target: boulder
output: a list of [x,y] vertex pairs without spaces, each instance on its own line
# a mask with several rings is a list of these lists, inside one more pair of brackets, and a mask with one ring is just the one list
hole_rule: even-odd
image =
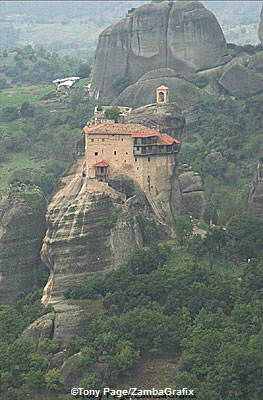
[[199,173],[192,171],[189,167],[185,166],[184,171],[178,174],[178,178],[179,188],[181,193],[182,199],[182,204],[184,209],[186,213],[190,214],[194,218],[203,218],[207,207],[205,196],[203,183]]
[[39,276],[39,269],[41,266],[41,262],[39,254],[46,227],[45,220],[46,202],[44,197],[40,190],[36,187],[23,185],[10,188],[7,192],[0,194],[0,304],[14,303],[18,294],[25,290],[30,290],[38,284]]
[[185,119],[179,106],[175,103],[170,104],[152,104],[144,106],[134,109],[131,113],[126,116],[124,123],[130,123],[141,124],[148,127],[155,128],[159,130],[159,132],[167,134],[178,139],[180,139],[182,135],[185,124]]
[[95,64],[92,76],[91,89],[93,96],[99,92],[102,98],[116,93],[121,86],[136,82],[143,74],[154,69],[163,68],[173,68],[178,72],[187,73],[210,68],[223,64],[228,61],[226,42],[222,31],[214,15],[209,11],[198,1],[184,1],[170,2],[165,1],[161,2],[152,2],[138,8],[128,17],[109,27],[100,34],[95,57]]
[[54,335],[54,325],[55,315],[53,312],[44,315],[29,325],[23,332],[21,336],[26,337],[33,341],[34,343],[38,345],[41,340],[44,339],[53,339]]
[[240,99],[249,97],[257,94],[263,92],[263,75],[257,73],[251,70],[240,64],[233,64],[228,68],[227,68],[220,78],[219,83],[229,94],[235,97]]
[[[135,108],[141,107],[148,104],[152,104],[156,102],[156,89],[161,85],[166,85],[169,89],[169,102],[171,103],[176,102],[179,107],[183,110],[187,125],[198,120],[199,114],[199,105],[200,99],[197,87],[183,79],[178,77],[175,71],[171,69],[163,68],[157,70],[151,71],[143,75],[135,84],[131,85],[127,88],[115,99],[114,104],[117,105],[129,106]],[[135,116],[134,110],[131,117]]]

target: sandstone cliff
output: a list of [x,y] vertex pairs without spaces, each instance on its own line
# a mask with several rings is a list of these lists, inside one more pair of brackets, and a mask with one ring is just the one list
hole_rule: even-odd
[[55,195],[48,206],[47,217],[48,228],[41,251],[42,258],[50,270],[50,278],[44,291],[43,304],[56,304],[63,300],[63,294],[68,287],[82,283],[84,279],[99,273],[105,273],[126,263],[132,253],[144,244],[144,227],[141,221],[145,220],[152,224],[156,223],[154,214],[143,193],[136,186],[132,189],[124,185],[119,188],[117,178],[111,185],[82,177],[82,159],[69,176],[64,179],[65,186]]
[[0,304],[14,303],[18,294],[25,290],[29,290],[38,283],[40,262],[41,264],[39,253],[44,235],[45,231],[45,217],[46,203],[44,198],[40,191],[36,188],[21,186],[10,189],[0,197]]
[[95,63],[91,87],[94,94],[98,91],[102,97],[114,93],[114,87],[120,80],[132,83],[136,82],[143,74],[154,69],[163,68],[172,68],[179,72],[191,72],[211,68],[223,64],[228,61],[225,38],[219,25],[213,14],[209,11],[198,1],[185,1],[166,2],[154,2],[142,6],[137,9],[128,17],[109,27],[100,34],[95,59]]
[[258,32],[259,38],[262,44],[263,44],[263,6],[262,8],[260,22]]

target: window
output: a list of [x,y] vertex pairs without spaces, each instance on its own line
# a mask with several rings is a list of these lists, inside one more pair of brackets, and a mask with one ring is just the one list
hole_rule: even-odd
[[116,153],[118,152],[114,151],[114,155],[118,154]]
[[159,102],[164,102],[164,93],[163,92],[159,92]]
[[126,152],[126,155],[128,155],[128,152]]
[[123,141],[123,138],[121,138],[121,141]]
[[150,157],[148,157],[148,162],[150,162]]
[[91,139],[91,142],[94,142],[94,139]]
[[94,155],[97,156],[98,154],[98,152],[95,152]]
[[136,150],[139,151],[140,149],[140,147],[136,147]]
[[135,158],[135,162],[137,162],[137,158]]
[[102,138],[102,142],[106,141],[104,140],[106,139]]

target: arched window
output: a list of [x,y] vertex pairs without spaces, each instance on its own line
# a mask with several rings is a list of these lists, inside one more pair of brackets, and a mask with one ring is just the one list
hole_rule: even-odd
[[164,92],[159,92],[159,102],[164,102]]

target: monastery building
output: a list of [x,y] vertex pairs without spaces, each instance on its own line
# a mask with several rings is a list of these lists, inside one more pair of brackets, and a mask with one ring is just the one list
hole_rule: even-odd
[[[149,128],[139,124],[130,124],[116,123],[108,121],[88,125],[84,127],[85,143],[86,172],[87,178],[106,181],[117,175],[127,175],[138,183],[146,194],[157,195],[168,186],[175,169],[177,155],[180,149],[180,141],[166,134],[161,134],[155,129]],[[168,88],[162,86],[156,89],[157,99],[157,103],[166,103],[168,100]]]

